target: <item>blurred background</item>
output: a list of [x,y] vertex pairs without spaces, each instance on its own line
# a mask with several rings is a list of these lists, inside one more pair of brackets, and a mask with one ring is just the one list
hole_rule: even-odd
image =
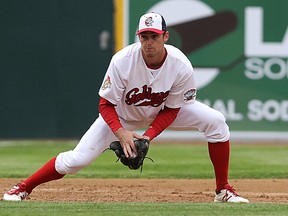
[[[162,14],[166,20],[170,36],[169,43],[178,47],[186,54],[193,64],[198,85],[198,99],[223,113],[226,117],[234,139],[288,141],[288,96],[288,15],[287,10],[288,2],[280,0],[122,0],[24,0],[1,0],[0,8],[0,139],[56,139],[65,138],[69,139],[80,138],[98,116],[98,91],[112,55],[125,46],[138,40],[135,35],[139,18],[144,13],[154,11]],[[192,140],[202,136],[189,132],[168,132],[162,134],[159,138],[168,139],[182,137]]]

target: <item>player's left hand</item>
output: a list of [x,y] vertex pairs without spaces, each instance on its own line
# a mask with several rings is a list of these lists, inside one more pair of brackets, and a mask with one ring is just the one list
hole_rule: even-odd
[[123,149],[119,141],[115,141],[110,144],[110,149],[114,151],[119,160],[126,166],[127,166],[131,169],[137,169],[140,167],[142,168],[144,160],[145,159],[148,152],[149,146],[149,140],[145,139],[136,139],[135,141],[134,139],[134,144],[137,150],[137,154],[135,157],[131,158],[132,157],[127,158],[124,153]]

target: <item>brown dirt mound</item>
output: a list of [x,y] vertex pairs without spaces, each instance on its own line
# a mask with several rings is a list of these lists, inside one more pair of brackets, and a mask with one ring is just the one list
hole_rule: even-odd
[[[201,203],[212,202],[214,197],[214,189],[215,185],[214,180],[192,179],[83,179],[66,178],[59,180],[46,183],[37,187],[29,197],[28,201],[45,201],[68,202],[184,202]],[[265,180],[267,179],[255,180],[246,179],[244,180],[231,180],[230,182],[241,196],[249,199],[251,203],[288,203],[288,179],[283,179]],[[17,183],[21,179],[1,179],[1,186],[4,193],[11,188],[11,184]]]

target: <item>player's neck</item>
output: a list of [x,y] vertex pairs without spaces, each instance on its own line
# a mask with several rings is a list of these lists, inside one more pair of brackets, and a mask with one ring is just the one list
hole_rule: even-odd
[[166,58],[167,54],[167,52],[165,48],[164,48],[162,53],[157,58],[155,57],[150,57],[152,58],[146,57],[143,56],[145,62],[147,67],[151,69],[156,69],[160,68],[163,64]]

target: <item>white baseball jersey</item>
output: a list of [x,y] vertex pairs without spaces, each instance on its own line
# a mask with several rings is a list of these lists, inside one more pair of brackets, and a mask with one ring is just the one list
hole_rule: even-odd
[[182,106],[186,103],[190,103],[195,100],[196,90],[195,81],[193,75],[193,68],[190,62],[184,54],[178,49],[170,45],[165,45],[167,52],[167,57],[163,64],[160,68],[155,70],[147,67],[142,56],[140,42],[128,46],[114,55],[111,61],[101,87],[99,91],[99,95],[116,105],[116,110],[119,116],[127,121],[152,121],[164,106],[171,108],[178,108]]
[[[170,45],[165,45],[167,52],[166,60],[160,68],[156,70],[152,70],[147,67],[142,57],[140,43],[135,43],[123,49],[113,56],[101,87],[99,91],[99,95],[112,103],[116,105],[116,109],[123,127],[133,130],[148,126],[153,121],[160,110],[165,106],[172,108],[181,108],[176,118],[168,128],[171,130],[197,130],[203,133],[207,140],[214,143],[227,141],[230,135],[228,126],[225,122],[225,117],[219,112],[198,101],[194,102],[196,93],[195,82],[193,76],[193,69],[190,62],[181,51]],[[83,136],[73,151],[62,152],[58,155],[55,164],[55,169],[62,174],[70,174],[75,173],[88,165],[108,148],[110,143],[117,139],[105,121],[100,115]]]

